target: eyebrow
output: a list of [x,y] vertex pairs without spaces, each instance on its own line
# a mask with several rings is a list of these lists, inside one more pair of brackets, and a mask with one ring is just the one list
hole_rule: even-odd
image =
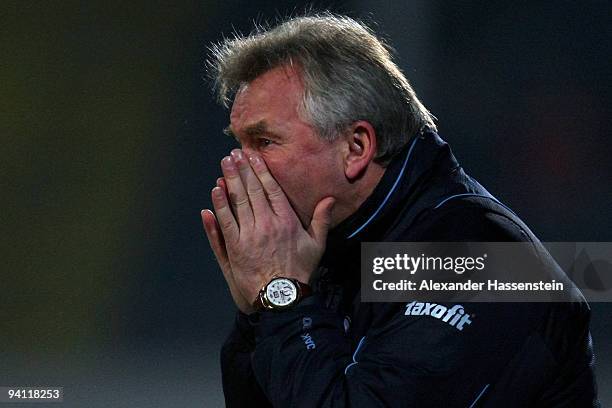
[[[247,126],[244,130],[244,134],[251,138],[263,135],[270,135],[274,137],[278,138],[279,136],[270,130],[265,120],[262,120],[254,124]],[[230,125],[223,129],[223,133],[227,135],[232,137],[238,141],[240,140],[232,130]]]

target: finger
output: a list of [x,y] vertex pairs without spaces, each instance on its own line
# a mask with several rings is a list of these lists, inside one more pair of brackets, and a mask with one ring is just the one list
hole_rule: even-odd
[[213,205],[217,218],[218,224],[222,232],[225,241],[234,241],[237,239],[239,232],[239,227],[229,206],[229,203],[226,195],[220,187],[213,188],[211,193]]
[[248,196],[235,163],[232,157],[226,156],[221,163],[222,170],[224,175],[224,179],[228,193],[227,195],[236,215],[238,224],[243,225],[253,225],[253,214]]
[[215,216],[212,211],[207,209],[201,211],[201,216],[206,234],[214,254],[225,275],[226,269],[229,270],[229,261],[225,244],[222,233]]
[[211,210],[206,209],[201,211],[201,215],[205,231],[216,258],[219,264],[232,296],[240,310],[247,311],[252,308],[251,303],[244,298],[240,292],[235,282],[227,254],[225,243],[218,223],[214,214]]
[[[229,193],[227,189],[227,186],[223,177],[221,177],[216,180],[216,185],[222,189],[226,196],[227,197],[229,197]],[[231,206],[230,205],[230,210],[231,210],[235,218],[236,218],[236,216],[235,209]]]
[[249,159],[252,167],[262,185],[273,210],[278,215],[285,215],[291,213],[293,210],[284,192],[269,171],[263,159],[258,154],[252,154]]
[[243,152],[239,149],[234,149],[231,154],[238,169],[244,186],[246,186],[247,195],[248,195],[256,222],[258,217],[262,217],[272,213],[271,208],[261,183]]
[[327,235],[331,225],[332,218],[331,216],[333,207],[335,203],[335,199],[332,197],[327,197],[320,201],[315,208],[308,232],[311,236],[321,247],[325,247]]
[[216,180],[216,185],[221,188],[223,189],[227,196],[227,193],[228,195],[227,188],[225,181],[223,177],[221,177]]

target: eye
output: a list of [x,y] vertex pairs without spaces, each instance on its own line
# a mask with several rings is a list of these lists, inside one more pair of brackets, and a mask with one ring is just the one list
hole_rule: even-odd
[[269,146],[273,143],[272,140],[264,138],[259,138],[258,140],[259,144],[261,147],[265,147]]

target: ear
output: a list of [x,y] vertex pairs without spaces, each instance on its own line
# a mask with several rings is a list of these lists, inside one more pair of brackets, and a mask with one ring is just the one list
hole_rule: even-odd
[[352,123],[345,138],[348,145],[347,153],[345,157],[345,175],[348,180],[352,181],[361,176],[375,156],[377,147],[377,140],[375,131],[372,125],[366,121],[359,121]]

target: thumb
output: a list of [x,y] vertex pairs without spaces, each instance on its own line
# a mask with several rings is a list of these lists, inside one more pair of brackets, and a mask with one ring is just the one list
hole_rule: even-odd
[[318,203],[315,209],[308,231],[311,237],[320,245],[324,246],[331,223],[332,220],[331,215],[335,202],[335,198],[331,197],[326,197]]

